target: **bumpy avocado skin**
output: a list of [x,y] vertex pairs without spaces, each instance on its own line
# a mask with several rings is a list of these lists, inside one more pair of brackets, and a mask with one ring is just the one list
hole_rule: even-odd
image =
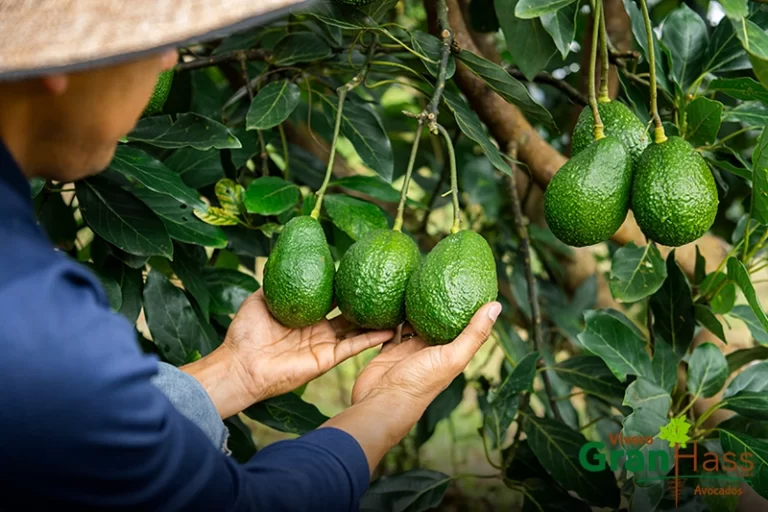
[[632,178],[632,161],[624,145],[616,137],[604,137],[573,157],[560,168],[547,187],[544,198],[545,217],[548,225],[556,237],[566,244],[575,247],[590,246],[607,240],[616,232],[626,218],[629,209]]
[[352,245],[342,257],[336,274],[335,287],[337,305],[345,318],[364,328],[373,329],[391,329],[403,322],[405,315],[405,293],[407,282],[421,261],[421,254],[417,245],[410,237],[398,231],[384,229],[371,232]]
[[475,312],[484,304],[496,299],[498,292],[496,265],[490,246],[482,236],[472,231],[460,231],[441,240],[427,255],[411,277],[406,290],[406,318],[417,334],[429,345],[445,344],[454,340],[468,324]]
[[161,112],[169,94],[172,84],[174,76],[174,72],[172,69],[163,72],[159,74],[152,96],[143,113],[144,116],[156,114]]
[[649,239],[666,246],[677,247],[693,242],[707,232],[714,222],[717,213],[719,201],[714,178],[703,157],[684,139],[674,136],[664,142],[650,145],[643,153],[636,165],[631,196],[633,213],[640,228]]
[[[598,110],[604,126],[604,132],[606,136],[612,136],[618,138],[625,146],[629,152],[633,162],[636,161],[650,142],[650,138],[646,131],[645,125],[623,103],[616,101],[598,103]],[[571,155],[574,156],[588,147],[594,140],[594,118],[590,107],[586,105],[579,116],[573,132]]]
[[291,328],[299,328],[311,325],[321,320],[330,312],[333,300],[335,265],[323,229],[317,220],[309,216],[299,216],[289,221],[284,227],[265,265],[263,283],[264,296],[269,310],[276,319],[284,325]]

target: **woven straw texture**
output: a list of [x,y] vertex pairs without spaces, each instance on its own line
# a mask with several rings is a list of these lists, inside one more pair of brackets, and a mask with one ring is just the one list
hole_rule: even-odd
[[116,61],[153,50],[202,40],[206,37],[218,36],[262,22],[292,6],[305,3],[301,0],[0,0],[0,78],[32,76],[47,71],[85,68],[98,62]]

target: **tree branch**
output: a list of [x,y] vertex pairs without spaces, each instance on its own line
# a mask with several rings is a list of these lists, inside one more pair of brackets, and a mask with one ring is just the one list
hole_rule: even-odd
[[[534,78],[533,82],[553,86],[568,96],[573,102],[582,106],[587,105],[588,101],[587,97],[575,88],[563,80],[558,79],[546,72],[539,72]],[[506,69],[510,76],[520,80],[526,80],[526,79],[522,72],[515,67],[511,66]]]
[[265,50],[260,49],[239,50],[228,52],[224,52],[206,57],[198,57],[193,60],[177,64],[174,68],[174,72],[188,71],[217,65],[228,62],[238,63],[244,61],[263,61],[271,54]]

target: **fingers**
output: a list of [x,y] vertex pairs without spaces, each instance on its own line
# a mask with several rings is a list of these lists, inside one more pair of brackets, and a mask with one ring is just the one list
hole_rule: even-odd
[[463,369],[489,337],[492,331],[493,326],[501,311],[501,304],[497,302],[490,302],[481,307],[473,316],[469,324],[459,336],[452,343],[442,346],[441,349],[445,351],[445,356],[450,365],[454,365]]
[[367,349],[383,343],[391,339],[394,334],[393,331],[382,330],[384,331],[370,331],[341,341],[336,344],[334,348],[334,354],[335,364],[338,364],[351,357],[358,354]]
[[342,315],[339,315],[328,321],[329,323],[336,334],[338,338],[344,337],[357,328],[357,326],[348,320]]

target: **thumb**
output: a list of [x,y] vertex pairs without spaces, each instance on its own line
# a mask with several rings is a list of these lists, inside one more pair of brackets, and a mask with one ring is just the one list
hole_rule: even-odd
[[461,334],[451,343],[443,347],[449,352],[448,358],[451,363],[463,369],[489,337],[491,333],[493,326],[501,311],[502,307],[500,303],[494,301],[486,304],[479,309],[473,316],[470,322]]

